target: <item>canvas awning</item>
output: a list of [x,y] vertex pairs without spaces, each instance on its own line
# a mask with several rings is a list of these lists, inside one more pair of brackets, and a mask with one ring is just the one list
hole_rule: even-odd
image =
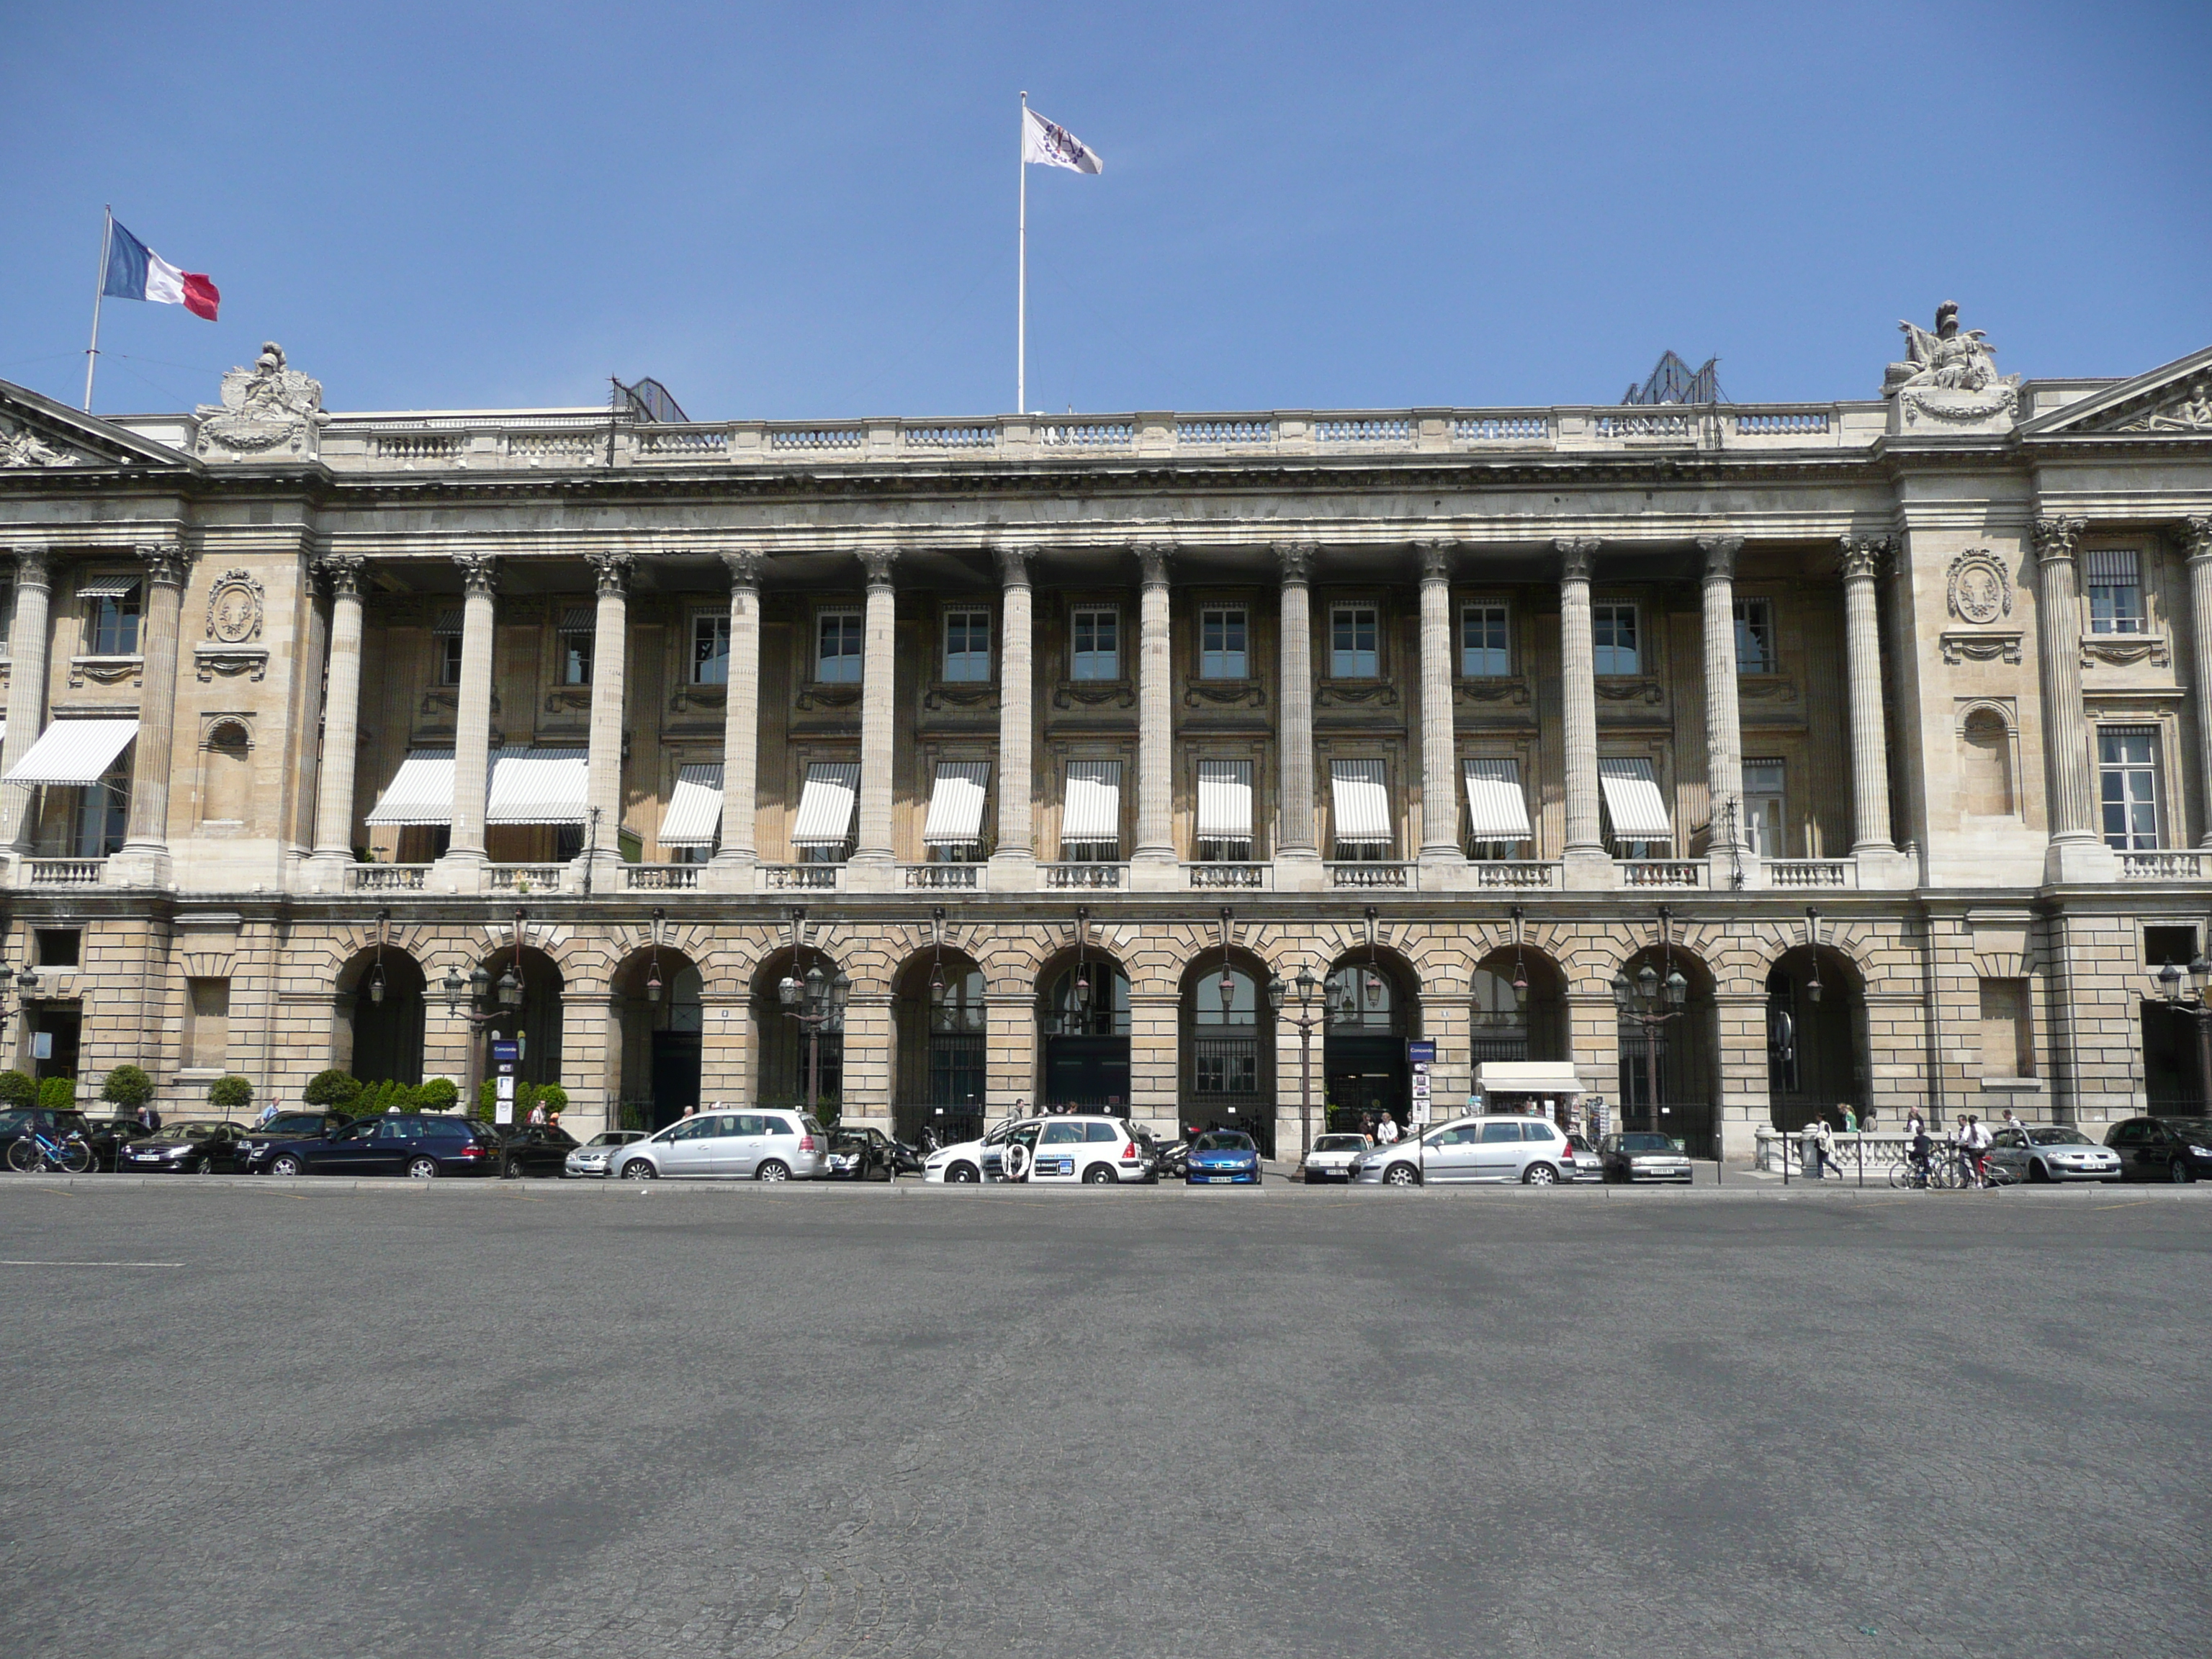
[[80,786],[98,783],[135,736],[140,724],[137,720],[74,719],[58,720],[47,726],[17,764],[6,774],[5,782],[26,785]]
[[1673,836],[1671,821],[1656,778],[1652,761],[1643,757],[1600,758],[1600,780],[1613,838],[1622,841],[1669,841]]
[[1364,760],[1339,760],[1332,762],[1331,775],[1334,818],[1334,840],[1340,843],[1389,845],[1395,841],[1386,783],[1385,763],[1379,759]]
[[110,574],[88,577],[76,589],[79,599],[118,599],[126,597],[138,591],[142,578],[128,574]]
[[925,846],[971,846],[980,842],[990,769],[989,762],[940,762],[937,767],[923,837]]
[[1072,761],[1067,763],[1060,834],[1063,848],[1070,843],[1119,843],[1121,833],[1120,787],[1122,764],[1118,761]]
[[1196,836],[1200,840],[1249,841],[1253,836],[1252,763],[1249,760],[1202,760],[1198,763],[1198,810]]
[[433,633],[441,635],[459,635],[464,632],[464,608],[459,606],[445,607],[438,611],[433,623]]
[[1574,1066],[1571,1062],[1482,1061],[1476,1066],[1476,1087],[1486,1097],[1496,1094],[1535,1094],[1578,1097],[1583,1092]]
[[722,817],[724,796],[724,768],[721,763],[687,764],[679,768],[675,787],[665,812],[658,840],[663,848],[712,847],[717,840]]
[[451,825],[454,789],[454,750],[447,749],[410,750],[365,821],[370,826]]
[[850,839],[856,809],[860,769],[858,763],[815,763],[809,767],[791,840],[794,848],[842,847]]
[[487,824],[544,825],[581,823],[587,820],[588,765],[586,750],[577,748],[514,748],[501,750],[494,760],[486,807]]
[[588,605],[577,605],[566,607],[561,613],[556,630],[564,633],[589,632],[595,630],[596,615],[594,607]]
[[1510,758],[1470,758],[1464,762],[1464,785],[1469,809],[1470,839],[1479,842],[1526,842],[1533,837],[1516,760]]

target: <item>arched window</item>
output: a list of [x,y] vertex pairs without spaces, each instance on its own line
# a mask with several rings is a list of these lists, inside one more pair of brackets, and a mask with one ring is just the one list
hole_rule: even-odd
[[1473,1022],[1479,1030],[1524,1030],[1528,1022],[1521,995],[1505,975],[1486,968],[1477,968],[1473,976]]
[[1047,1035],[1127,1036],[1130,1030],[1128,980],[1117,965],[1095,957],[1079,967],[1070,967],[1054,983],[1047,996],[1045,1018]]
[[212,729],[207,739],[202,818],[206,823],[244,823],[250,798],[250,741],[245,726],[235,721],[224,721]]
[[2010,736],[2002,716],[1993,708],[1979,708],[1970,711],[1961,726],[1961,808],[1966,814],[1984,817],[2009,816],[2014,813]]
[[1389,974],[1377,965],[1346,962],[1331,972],[1326,981],[1326,1000],[1330,1029],[1347,1031],[1366,1030],[1389,1033],[1397,1027],[1396,990]]
[[1223,973],[1218,969],[1205,975],[1195,982],[1194,1021],[1200,1027],[1256,1028],[1259,1023],[1260,991],[1257,983],[1249,975],[1231,967],[1227,972],[1228,994],[1224,998]]

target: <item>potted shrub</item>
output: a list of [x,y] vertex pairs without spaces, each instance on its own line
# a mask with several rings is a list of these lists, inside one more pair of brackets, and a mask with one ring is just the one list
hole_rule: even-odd
[[134,1113],[151,1098],[155,1091],[153,1080],[144,1070],[134,1065],[127,1064],[112,1068],[106,1076],[100,1090],[100,1098],[117,1106],[125,1114]]
[[18,1070],[0,1071],[0,1106],[11,1109],[28,1108],[35,1104],[38,1097],[38,1085],[29,1075]]
[[73,1110],[76,1105],[76,1087],[74,1079],[58,1077],[44,1079],[37,1085],[36,1104],[42,1109],[62,1111]]
[[240,1076],[228,1075],[214,1080],[209,1086],[208,1097],[209,1103],[226,1115],[242,1111],[250,1107],[253,1097],[253,1089],[249,1080]]
[[446,1078],[434,1078],[423,1082],[416,1091],[419,1109],[431,1112],[450,1112],[455,1109],[459,1097],[459,1090],[452,1079]]
[[365,1087],[361,1081],[344,1071],[333,1068],[322,1071],[308,1082],[302,1092],[303,1104],[352,1115]]

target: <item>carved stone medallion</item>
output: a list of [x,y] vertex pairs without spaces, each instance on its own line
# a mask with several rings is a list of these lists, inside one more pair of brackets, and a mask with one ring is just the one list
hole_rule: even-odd
[[1948,604],[1951,614],[1960,620],[1983,625],[1992,623],[2010,614],[2013,602],[2010,576],[2003,563],[1987,550],[1972,550],[1956,557],[1950,566],[1948,581]]
[[262,585],[246,570],[234,568],[216,577],[210,592],[206,630],[207,637],[232,646],[258,639],[262,629],[264,610]]

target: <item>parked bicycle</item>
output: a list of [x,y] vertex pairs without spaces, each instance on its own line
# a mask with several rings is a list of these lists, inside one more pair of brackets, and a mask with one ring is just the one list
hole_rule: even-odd
[[1917,1164],[1910,1158],[1889,1169],[1888,1183],[1893,1188],[1938,1190],[1963,1190],[1982,1186],[1994,1188],[2013,1184],[2016,1177],[2002,1167],[1984,1161],[1978,1173],[1973,1161],[1963,1149],[1941,1146],[1933,1150],[1925,1167]]
[[8,1147],[8,1165],[20,1173],[36,1173],[50,1168],[72,1174],[84,1173],[92,1168],[95,1158],[90,1146],[76,1131],[58,1139],[35,1127],[28,1127]]

